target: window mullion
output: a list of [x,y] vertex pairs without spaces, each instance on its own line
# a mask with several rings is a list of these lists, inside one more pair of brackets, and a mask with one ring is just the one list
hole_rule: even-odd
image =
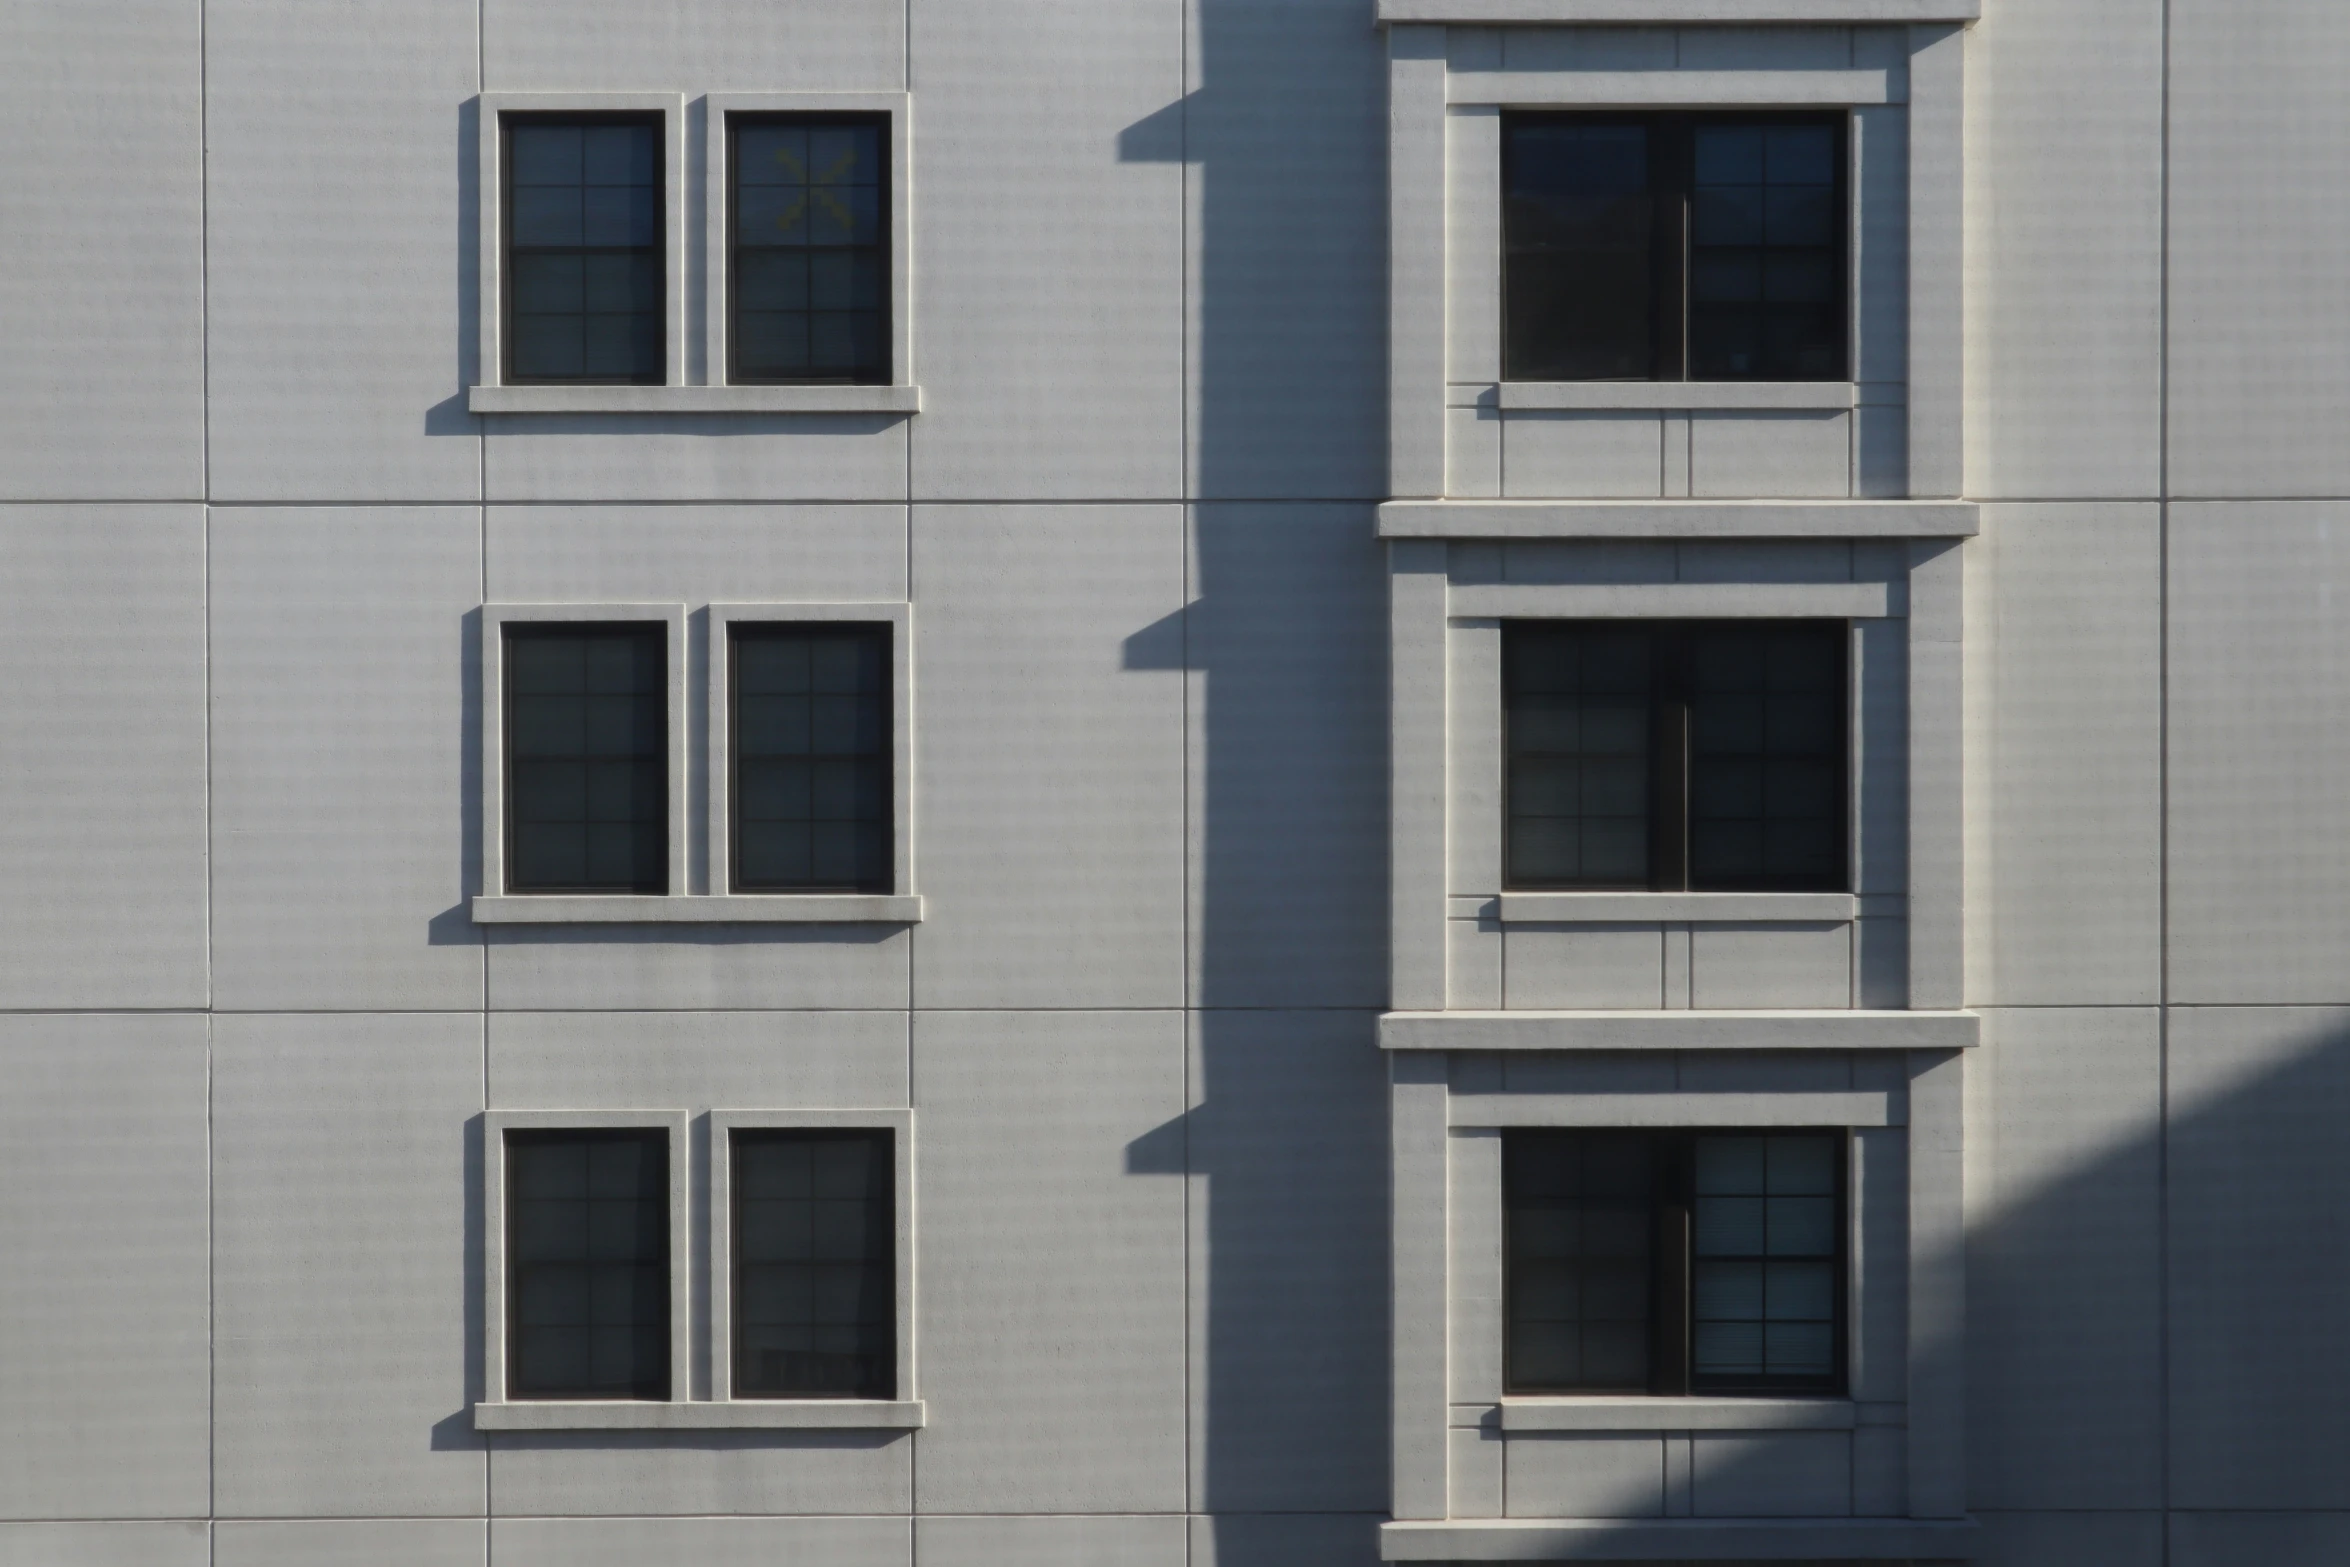
[[1688,881],[1689,706],[1686,673],[1686,639],[1679,627],[1660,627],[1655,635],[1652,707],[1653,768],[1652,793],[1653,889],[1661,891],[1686,890]]

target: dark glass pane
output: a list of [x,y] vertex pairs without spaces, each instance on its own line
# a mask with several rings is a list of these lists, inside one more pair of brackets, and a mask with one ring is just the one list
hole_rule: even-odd
[[1504,1138],[1507,1275],[1507,1380],[1510,1391],[1645,1390],[1648,1384],[1655,1190],[1655,1143],[1648,1134],[1510,1132]]
[[1699,1134],[1692,1145],[1691,1343],[1695,1386],[1826,1390],[1836,1383],[1835,1344],[1839,1312],[1842,1137],[1815,1133]]
[[1846,882],[1846,627],[1840,622],[1792,623],[1755,622],[1746,625],[1704,624],[1690,628],[1688,645],[1690,886],[1706,890],[1841,890]]
[[738,382],[885,383],[891,374],[887,325],[886,188],[883,173],[885,126],[878,118],[798,117],[737,119],[733,126],[730,288],[731,378]]
[[737,625],[732,635],[732,703],[734,887],[743,891],[889,891],[892,885],[891,844],[893,797],[888,626],[850,624]]
[[658,625],[531,625],[507,627],[505,695],[508,891],[667,892],[667,789],[666,630]]
[[664,378],[661,141],[659,121],[653,118],[568,120],[536,115],[506,118],[509,182],[506,243],[507,376],[517,382],[657,383]]
[[892,1138],[887,1131],[735,1131],[732,1147],[734,1216],[733,1393],[742,1397],[821,1396],[888,1398],[895,1396],[895,1258]]
[[1699,122],[1693,127],[1690,204],[1688,359],[1692,379],[1838,379],[1847,374],[1844,357],[1842,230],[1846,219],[1838,168],[1839,132],[1833,121]]
[[1642,626],[1511,624],[1504,633],[1507,747],[1507,884],[1513,887],[1646,886],[1649,876],[1653,632]]
[[517,1131],[506,1134],[510,1396],[518,1398],[629,1398],[661,1400],[669,1397],[668,1143],[662,1131]]
[[1554,118],[1513,117],[1505,121],[1503,158],[1505,271],[1504,295],[1505,376],[1515,380],[1642,379],[1658,374],[1655,352],[1656,208],[1652,192],[1651,131],[1641,124],[1573,122]]

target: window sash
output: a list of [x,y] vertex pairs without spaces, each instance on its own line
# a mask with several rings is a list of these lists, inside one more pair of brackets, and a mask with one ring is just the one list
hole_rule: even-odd
[[[734,622],[728,635],[728,828],[730,884],[738,893],[890,892],[894,884],[896,764],[892,688],[893,628],[885,623]],[[804,712],[795,708],[795,694],[757,691],[743,668],[746,649],[805,644],[815,665],[828,650],[842,654],[856,670],[852,690],[826,692],[824,672],[812,669]],[[803,827],[806,834],[805,870],[793,874],[790,837]]]
[[[889,115],[880,113],[728,113],[726,129],[726,377],[733,384],[888,384],[893,377],[892,258]],[[744,243],[745,163],[740,146],[744,133],[777,127],[814,131],[855,130],[872,136],[873,180],[853,183],[850,211],[864,200],[858,193],[870,189],[870,238],[786,247],[749,246]],[[803,257],[807,263],[808,308],[761,314],[802,315],[809,361],[805,374],[754,370],[744,341],[751,265],[759,258]],[[853,292],[860,276],[872,303],[819,311],[814,296],[819,271],[830,269],[845,274]],[[819,369],[818,333],[845,331],[857,351],[838,369]],[[824,188],[811,168],[807,187],[811,195]]]
[[[668,776],[667,628],[654,622],[528,622],[505,626],[502,757],[506,890],[511,893],[665,893],[668,889],[668,791],[676,785]],[[654,671],[651,691],[580,693],[582,738],[570,753],[528,754],[524,733],[538,721],[540,707],[552,694],[520,690],[525,659],[516,656],[527,644],[563,641],[635,643],[631,661]],[[582,834],[579,876],[540,876],[527,837],[532,829],[555,824],[539,817],[531,796],[532,781],[559,767],[575,768],[581,801],[576,825]],[[599,755],[585,736],[587,699],[600,695],[610,702],[627,702],[632,741],[625,751]],[[627,874],[593,875],[596,850],[588,836],[597,826],[624,829],[630,841]],[[620,787],[619,770],[627,770],[626,815],[599,815],[595,795],[608,797]]]
[[[667,1401],[671,1395],[669,1134],[659,1128],[510,1130],[506,1132],[505,1267],[507,1399]],[[622,1190],[593,1168],[594,1151],[632,1145],[639,1149],[634,1190]],[[552,1160],[568,1149],[581,1150],[584,1172],[569,1195],[540,1190],[538,1184],[560,1175]],[[568,1255],[549,1255],[565,1215],[544,1212],[563,1205],[581,1208]],[[541,1368],[559,1359],[578,1359],[585,1374],[568,1379],[546,1375]],[[553,1305],[573,1305],[584,1322],[533,1322]]]
[[[730,1311],[732,1398],[894,1398],[897,1378],[895,1133],[888,1129],[737,1128],[730,1131]],[[791,1170],[785,1162],[794,1149],[809,1154],[805,1170]]]
[[[667,376],[666,160],[661,116],[632,112],[607,113],[506,113],[499,116],[502,284],[501,289],[503,379],[510,385],[571,384],[665,384]],[[531,129],[589,129],[625,127],[650,135],[652,147],[651,180],[645,190],[653,227],[650,243],[612,244],[578,244],[525,244],[517,232],[516,131]],[[519,278],[526,261],[626,262],[634,274],[651,273],[651,302],[622,310],[590,311],[584,297],[578,315],[583,335],[581,368],[573,373],[535,372],[523,367],[523,328],[528,317],[540,313],[523,311]],[[630,341],[644,348],[629,355],[637,366],[624,374],[588,370],[584,332],[592,315],[625,320]],[[583,172],[580,190],[589,189]]]

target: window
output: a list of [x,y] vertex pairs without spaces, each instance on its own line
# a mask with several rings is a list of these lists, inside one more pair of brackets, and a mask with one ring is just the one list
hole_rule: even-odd
[[737,622],[730,625],[733,841],[732,884],[737,892],[890,891],[893,884],[892,629],[888,624]]
[[505,115],[505,379],[510,383],[662,383],[665,377],[661,148],[664,140],[659,115]]
[[889,383],[892,378],[890,311],[891,280],[886,114],[729,114],[728,339],[729,380],[739,383]]
[[893,1136],[889,1129],[736,1128],[732,1132],[732,1396],[744,1398],[823,1397],[889,1399],[895,1396],[896,1255]]
[[1515,113],[1504,117],[1504,377],[1511,380],[1846,380],[1845,115]]
[[662,624],[537,622],[505,625],[506,889],[511,892],[662,893],[668,891],[667,630]]
[[1507,622],[1503,634],[1506,770],[1505,885],[1512,889],[1617,889],[1729,891],[1842,891],[1847,883],[1847,627],[1843,621],[1746,621],[1706,622]]
[[669,1193],[670,1151],[664,1130],[632,1129],[506,1131],[507,1213],[507,1397],[514,1399],[669,1399],[671,1366]]
[[1513,1129],[1504,1133],[1506,1389],[1513,1393],[1586,1392],[1689,1394],[1835,1393],[1843,1390],[1845,1133],[1838,1132],[1610,1132]]

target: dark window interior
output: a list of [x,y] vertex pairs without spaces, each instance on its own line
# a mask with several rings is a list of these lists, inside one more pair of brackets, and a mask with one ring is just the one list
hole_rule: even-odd
[[669,1396],[668,1140],[661,1130],[515,1131],[507,1133],[508,1203],[509,1397],[666,1400]]
[[733,1375],[735,1397],[895,1397],[894,1216],[892,1134],[885,1130],[737,1130],[732,1144],[734,1234]]
[[664,893],[667,889],[667,793],[666,628],[658,624],[534,625],[506,627],[505,665],[508,891],[519,892]]
[[506,379],[513,383],[662,383],[666,377],[663,302],[661,131],[659,117],[513,115],[504,118],[506,201]]
[[893,868],[890,627],[870,624],[736,624],[732,638],[732,694],[734,887],[742,891],[890,891]]
[[1847,627],[1843,621],[1750,621],[1707,622],[1510,622],[1503,631],[1506,768],[1505,884],[1513,889],[1838,891],[1847,888]]
[[1844,1196],[1845,1135],[1839,1132],[1627,1132],[1510,1130],[1504,1136],[1507,1297],[1505,1376],[1509,1392],[1834,1393],[1843,1388]]
[[734,116],[731,120],[730,378],[745,383],[887,383],[891,377],[885,148],[888,128],[884,116]]
[[1836,380],[1846,377],[1844,116],[1832,114],[1701,115],[1523,113],[1504,116],[1504,375],[1511,380]]

